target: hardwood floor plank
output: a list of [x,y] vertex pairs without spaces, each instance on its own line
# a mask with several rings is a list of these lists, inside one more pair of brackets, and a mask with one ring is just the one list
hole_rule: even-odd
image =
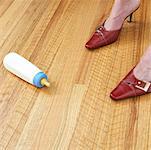
[[[150,43],[151,39],[151,28],[150,30],[151,21],[150,10],[151,2],[146,0],[142,0],[141,7],[134,15],[134,21],[130,24],[125,22],[118,41],[111,45],[99,49],[95,51],[89,51],[83,46],[97,27],[108,15],[114,0],[92,0],[90,1],[82,0],[9,0],[5,1],[0,0],[0,78],[1,82],[0,87],[0,150],[8,149],[9,150],[20,150],[24,149],[29,150],[33,149],[48,150],[67,150],[65,149],[90,150],[107,150],[116,149],[121,150],[125,149],[134,150],[151,149],[151,125],[150,121],[151,101],[151,94],[140,97],[128,99],[124,101],[114,102],[109,96],[111,91],[132,67],[136,65]],[[16,52],[23,56],[47,73],[51,84],[50,88],[37,89],[8,72],[4,67],[2,62],[5,55],[10,52]]]

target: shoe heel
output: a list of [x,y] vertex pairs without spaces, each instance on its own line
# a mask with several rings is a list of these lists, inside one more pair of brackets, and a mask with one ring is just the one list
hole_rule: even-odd
[[132,12],[128,17],[127,20],[127,22],[131,23],[132,22],[133,14]]

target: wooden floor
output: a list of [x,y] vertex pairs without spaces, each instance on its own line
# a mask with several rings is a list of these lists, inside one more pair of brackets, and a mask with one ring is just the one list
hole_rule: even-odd
[[[104,47],[92,52],[85,49],[84,45],[102,19],[106,18],[113,4],[113,0],[31,0],[0,0],[0,101],[0,150],[8,149],[11,150],[64,150],[68,149],[73,150],[143,150],[151,150],[151,94],[144,96],[117,102],[110,99],[109,95],[111,91],[126,74],[139,60],[151,42],[151,1],[147,0],[142,0],[141,8],[135,13],[134,22],[130,24],[125,22],[124,27],[117,42],[109,46]],[[38,89],[28,84],[6,71],[2,63],[4,56],[10,52],[16,52],[23,56],[29,60],[47,73],[51,82],[51,88]]]

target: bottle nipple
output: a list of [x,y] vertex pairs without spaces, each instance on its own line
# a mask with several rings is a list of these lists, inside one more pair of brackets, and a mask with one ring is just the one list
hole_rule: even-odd
[[43,78],[41,81],[41,83],[43,86],[50,87],[50,83],[46,80],[48,79]]

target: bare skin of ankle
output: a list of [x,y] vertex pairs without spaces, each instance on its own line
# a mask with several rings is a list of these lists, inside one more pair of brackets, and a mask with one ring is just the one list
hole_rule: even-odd
[[115,2],[113,6],[112,10],[109,17],[106,21],[104,27],[105,25],[106,30],[111,31],[115,30],[119,30],[122,27],[123,23],[127,16],[128,16],[139,7],[140,3],[140,0],[115,0]]
[[134,69],[134,75],[137,79],[147,81],[151,81],[151,45],[147,50],[143,56],[140,61]]

